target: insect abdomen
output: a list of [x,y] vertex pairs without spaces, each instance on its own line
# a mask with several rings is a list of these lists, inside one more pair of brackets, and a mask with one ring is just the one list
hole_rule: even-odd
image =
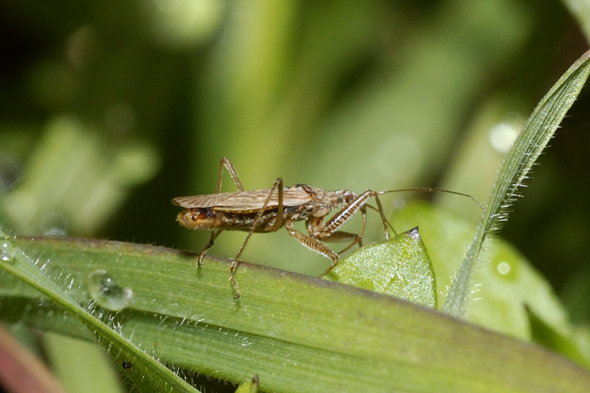
[[[256,220],[257,213],[241,214],[236,214],[205,208],[191,208],[183,211],[177,215],[177,221],[182,225],[190,229],[203,230],[208,230],[220,228],[227,230],[236,230],[249,231]],[[276,217],[276,211],[266,211],[257,223],[255,230],[257,232],[271,232],[270,225]]]

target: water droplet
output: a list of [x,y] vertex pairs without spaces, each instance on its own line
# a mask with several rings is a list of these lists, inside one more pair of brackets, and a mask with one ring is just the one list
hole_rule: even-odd
[[99,305],[102,307],[112,311],[119,311],[130,305],[133,301],[134,294],[130,288],[126,288],[119,286],[111,275],[105,270],[100,269],[92,272],[88,278],[88,288],[90,297]]
[[503,154],[507,153],[510,149],[513,143],[518,135],[520,130],[513,125],[508,123],[499,123],[490,129],[489,134],[489,141],[492,147],[497,151]]
[[505,275],[509,273],[511,269],[510,264],[509,264],[506,262],[499,262],[501,263],[497,264],[497,270],[500,274]]
[[16,250],[12,243],[5,240],[1,242],[0,243],[0,260],[4,262],[12,262],[15,256],[16,252]]
[[58,213],[50,213],[44,217],[42,221],[42,230],[44,235],[49,236],[67,236],[67,226],[68,222],[66,218],[62,214]]
[[492,263],[495,275],[503,280],[513,280],[517,279],[518,275],[518,263],[503,258],[497,260]]

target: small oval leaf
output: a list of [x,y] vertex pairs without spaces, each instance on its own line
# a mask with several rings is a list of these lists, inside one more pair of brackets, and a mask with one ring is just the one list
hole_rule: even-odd
[[340,262],[326,277],[331,280],[389,295],[436,309],[437,299],[436,282],[433,268],[426,249],[419,234],[418,228],[414,228],[395,237],[388,241],[370,244],[354,252]]

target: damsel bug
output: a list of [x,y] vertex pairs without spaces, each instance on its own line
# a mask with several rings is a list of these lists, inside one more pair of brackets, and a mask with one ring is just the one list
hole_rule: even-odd
[[[235,272],[240,262],[240,258],[253,232],[274,232],[284,226],[290,235],[296,239],[303,245],[331,260],[332,264],[319,276],[322,277],[333,269],[339,261],[338,255],[357,244],[361,247],[366,223],[366,207],[372,208],[380,213],[386,241],[389,239],[388,223],[378,196],[387,193],[405,191],[445,192],[470,197],[483,209],[482,205],[470,195],[452,191],[427,188],[389,190],[378,192],[368,190],[360,194],[345,190],[329,191],[301,184],[284,188],[282,179],[278,178],[271,189],[245,191],[235,169],[228,158],[224,157],[220,163],[216,194],[191,196],[174,198],[171,203],[186,209],[178,214],[177,219],[180,224],[191,229],[210,230],[211,234],[209,242],[197,257],[199,267],[202,259],[220,233],[226,230],[240,230],[248,233],[230,267],[230,279],[235,289],[236,297],[240,296],[238,285],[235,276]],[[359,209],[362,214],[362,224],[360,235],[339,230]],[[224,166],[228,171],[239,191],[220,193]],[[348,246],[338,253],[335,252],[321,242],[350,242]],[[307,235],[293,228],[294,223],[305,219]],[[342,209],[325,222],[323,221],[329,213],[338,208]],[[375,200],[377,208],[366,203],[372,196]]]

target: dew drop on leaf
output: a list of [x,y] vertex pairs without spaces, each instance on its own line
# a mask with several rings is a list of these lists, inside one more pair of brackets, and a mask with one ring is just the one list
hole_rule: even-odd
[[10,242],[6,241],[2,241],[1,243],[0,241],[0,260],[4,262],[12,262],[14,259],[16,252],[16,250],[14,246]]
[[90,297],[99,305],[102,307],[112,311],[119,311],[130,305],[133,301],[134,296],[133,291],[129,288],[122,287],[118,285],[113,277],[105,270],[99,269],[89,274],[88,281],[88,288]]

